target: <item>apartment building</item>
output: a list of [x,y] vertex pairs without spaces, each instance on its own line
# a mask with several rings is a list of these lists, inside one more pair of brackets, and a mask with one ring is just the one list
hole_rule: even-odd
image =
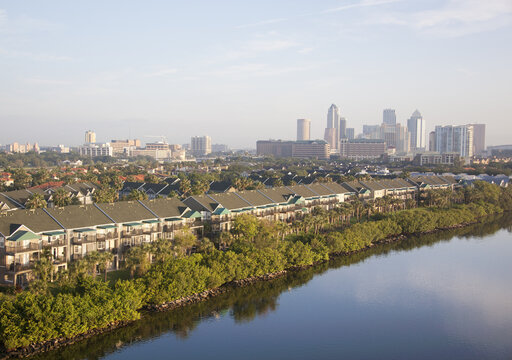
[[116,268],[126,249],[148,243],[160,238],[173,239],[176,233],[186,226],[201,237],[203,225],[198,219],[201,215],[193,211],[178,199],[156,199],[154,200],[120,202],[111,204],[100,204],[68,206],[64,208],[21,210],[0,215],[0,283],[13,285],[24,284],[31,280],[31,273],[33,266],[46,248],[50,251],[55,271],[66,269],[69,262],[80,259],[92,251],[111,251],[114,255],[113,267]]

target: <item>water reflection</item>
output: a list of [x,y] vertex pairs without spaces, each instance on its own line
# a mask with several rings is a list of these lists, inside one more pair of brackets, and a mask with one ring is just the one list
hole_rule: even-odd
[[[495,342],[503,342],[512,321],[512,310],[503,315],[504,310],[511,310],[512,289],[503,286],[503,271],[493,275],[497,277],[495,282],[487,277],[487,273],[467,266],[469,257],[475,253],[464,254],[464,249],[460,250],[461,261],[442,257],[450,252],[433,246],[442,243],[447,246],[453,246],[450,240],[456,237],[464,241],[476,238],[483,239],[503,228],[512,233],[512,216],[500,216],[483,224],[411,238],[396,244],[388,244],[377,246],[368,251],[337,259],[304,271],[296,272],[270,282],[261,282],[247,287],[234,289],[214,299],[165,313],[145,314],[143,319],[124,328],[98,336],[50,353],[37,355],[33,359],[100,359],[122,348],[128,356],[131,346],[154,340],[170,334],[182,340],[192,338],[199,325],[225,318],[233,319],[236,324],[242,326],[276,311],[279,305],[278,301],[284,292],[299,290],[316,277],[322,275],[322,282],[342,282],[344,276],[351,279],[344,282],[344,288],[329,287],[330,295],[346,306],[353,302],[358,304],[373,303],[387,304],[391,303],[420,312],[428,293],[428,301],[441,301],[448,302],[445,327],[446,331],[472,344],[480,342],[487,346]],[[386,274],[366,263],[365,271],[358,270],[367,259],[375,257],[393,262],[393,266],[386,266]],[[439,267],[432,269],[427,261],[422,262],[422,252],[430,247],[440,258]],[[473,330],[483,322],[492,323],[496,331],[484,334]],[[411,251],[424,247],[428,247],[398,260],[391,254]],[[357,264],[357,268],[347,270],[340,280],[340,272],[332,271],[342,267],[351,267]],[[409,295],[402,295],[404,285],[413,290],[414,299]],[[237,328],[229,328],[229,332],[235,333]],[[486,289],[487,293],[481,293],[477,289]],[[468,319],[467,313],[474,315]],[[161,354],[151,355],[158,358]]]

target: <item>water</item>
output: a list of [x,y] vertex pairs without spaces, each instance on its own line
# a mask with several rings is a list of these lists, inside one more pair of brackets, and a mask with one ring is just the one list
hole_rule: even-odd
[[145,358],[212,359],[496,359],[512,359],[512,267],[510,261],[512,253],[512,217],[508,216],[467,228],[409,239],[400,243],[380,246],[369,252],[340,259],[272,281],[234,290],[215,299],[170,312],[146,315],[143,319],[129,326],[47,354],[37,355],[35,359],[141,359]]

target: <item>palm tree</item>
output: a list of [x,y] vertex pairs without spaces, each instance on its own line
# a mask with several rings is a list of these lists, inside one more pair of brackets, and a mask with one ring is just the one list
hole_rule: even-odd
[[145,273],[149,266],[149,261],[148,256],[147,249],[142,247],[133,247],[126,253],[125,264],[130,271],[131,278],[133,278],[136,271],[141,275]]
[[37,193],[33,193],[28,199],[25,204],[26,209],[46,208],[47,207],[47,203],[42,194]]
[[99,252],[98,261],[98,265],[99,271],[104,273],[104,280],[106,283],[107,279],[107,273],[108,265],[113,261],[114,257],[112,253],[107,251],[104,252],[100,253]]
[[58,207],[62,207],[66,206],[71,205],[72,201],[71,194],[63,188],[58,188],[52,196],[54,205]]

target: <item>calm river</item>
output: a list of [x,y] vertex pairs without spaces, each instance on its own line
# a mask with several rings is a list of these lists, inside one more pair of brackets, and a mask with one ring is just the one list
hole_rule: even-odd
[[512,359],[512,216],[506,216],[481,225],[409,239],[398,244],[383,245],[363,254],[337,259],[327,264],[272,281],[234,290],[217,298],[170,312],[148,315],[132,325],[53,352],[36,356],[34,359],[277,359]]

